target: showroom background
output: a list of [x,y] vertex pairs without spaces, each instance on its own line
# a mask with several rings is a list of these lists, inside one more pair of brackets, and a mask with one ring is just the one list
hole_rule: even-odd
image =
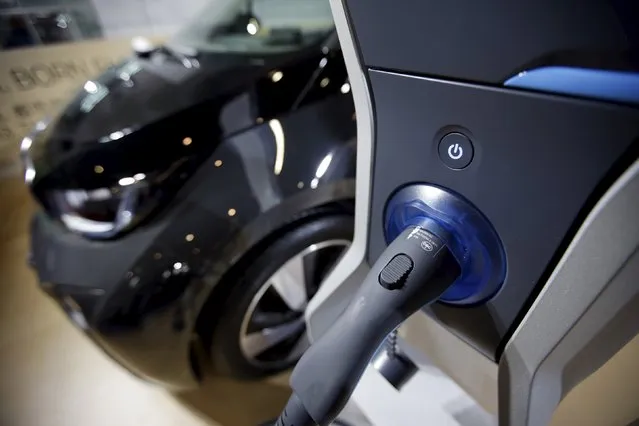
[[0,118],[0,176],[13,176],[20,172],[17,156],[19,141],[39,118],[54,111],[67,99],[80,83],[130,53],[130,38],[136,36],[146,36],[157,42],[162,40],[174,32],[206,4],[206,0],[0,0]]
[[[201,390],[173,395],[135,378],[106,356],[67,320],[62,312],[38,288],[34,274],[27,265],[29,218],[35,207],[22,180],[18,152],[19,142],[38,119],[60,107],[81,83],[131,52],[131,36],[145,36],[156,42],[164,40],[210,0],[0,0],[0,378],[0,426],[59,426],[189,425],[250,426],[278,413],[289,394],[286,376],[249,384],[220,379],[208,382]],[[556,412],[553,425],[594,425],[621,424],[618,420],[631,411],[636,403],[637,383],[636,361],[639,353],[639,336],[601,369],[570,394]],[[14,28],[20,28],[21,40],[8,42]],[[277,7],[286,8],[293,0],[275,0]]]

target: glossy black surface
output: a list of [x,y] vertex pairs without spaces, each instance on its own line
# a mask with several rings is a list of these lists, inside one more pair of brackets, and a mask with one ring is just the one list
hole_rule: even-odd
[[[110,69],[93,81],[87,82],[65,110],[54,119],[47,129],[36,137],[30,153],[35,165],[34,190],[57,188],[97,188],[112,185],[122,178],[138,173],[163,173],[178,164],[198,163],[204,155],[210,154],[221,139],[287,112],[339,92],[341,86],[346,80],[346,73],[338,49],[323,55],[320,45],[297,52],[263,58],[218,54],[200,54],[191,69],[160,51],[147,57],[133,57]],[[250,98],[250,106],[242,111],[233,111],[236,99],[243,95]],[[278,71],[282,73],[282,79],[274,83],[270,75]],[[329,78],[330,84],[325,88],[319,87],[322,78]],[[182,141],[190,137],[195,143],[185,146]],[[322,58],[326,58],[326,65],[317,72]],[[105,170],[99,174],[94,171],[97,165]],[[303,91],[310,83],[311,91]]]
[[[108,93],[87,112],[86,99],[93,95],[84,88],[63,114],[35,139],[30,153],[35,165],[34,195],[47,207],[49,191],[60,188],[85,189],[117,186],[119,180],[143,172],[152,185],[169,189],[161,204],[140,225],[110,240],[96,241],[70,232],[50,214],[39,212],[32,222],[32,251],[39,279],[74,319],[74,310],[82,311],[87,321],[78,323],[111,355],[138,375],[178,388],[195,384],[191,361],[198,323],[215,317],[215,305],[210,298],[218,284],[247,253],[290,224],[326,209],[348,209],[354,196],[355,124],[351,95],[343,89],[346,73],[338,46],[320,43],[294,53],[250,58],[201,53],[197,58],[198,66],[189,68],[160,52],[145,58],[131,58],[94,81],[108,88]],[[122,80],[122,67],[141,68]],[[274,82],[273,72],[282,72],[282,78]]]
[[400,4],[383,0],[345,0],[351,23],[364,66],[368,67],[453,80],[499,84],[520,72],[547,65],[556,65],[639,71],[639,3],[632,0],[544,0],[509,2],[498,0],[473,1],[463,0],[436,1],[428,0],[404,0]]

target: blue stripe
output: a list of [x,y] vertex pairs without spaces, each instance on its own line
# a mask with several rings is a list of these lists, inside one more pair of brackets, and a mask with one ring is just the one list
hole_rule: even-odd
[[522,72],[515,76],[510,78],[505,82],[505,86],[522,88],[554,93],[572,95],[589,98],[635,104],[639,104],[639,73],[552,66],[540,68]]

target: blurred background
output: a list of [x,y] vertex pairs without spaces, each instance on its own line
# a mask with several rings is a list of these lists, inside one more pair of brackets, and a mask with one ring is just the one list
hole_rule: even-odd
[[[34,274],[27,265],[29,219],[35,207],[23,182],[21,165],[18,159],[19,142],[37,120],[61,107],[80,84],[131,53],[131,36],[144,36],[158,43],[178,30],[207,0],[0,0],[0,202],[0,425],[15,426],[197,425],[250,426],[277,415],[289,394],[286,374],[258,382],[240,382],[218,377],[208,378],[199,390],[174,394],[137,379],[113,361],[68,321],[63,312],[39,290]],[[622,425],[637,410],[639,340],[635,339],[611,361],[568,396],[555,415],[554,425]]]
[[131,53],[131,36],[145,36],[156,42],[161,41],[174,32],[205,4],[207,0],[184,0],[179,2],[167,0],[0,0],[0,141],[0,176],[20,172],[16,168],[17,141],[24,136],[37,120],[61,105],[81,83]]
[[131,53],[131,36],[144,36],[155,42],[161,41],[174,32],[208,1],[203,0],[7,0],[0,0],[0,187],[0,355],[0,425],[254,425],[277,414],[288,397],[285,377],[277,377],[261,383],[243,383],[221,378],[207,382],[201,390],[174,395],[134,377],[105,355],[68,321],[62,311],[39,290],[35,276],[26,263],[28,247],[28,221],[35,207],[23,183],[21,166],[18,158],[19,142],[37,120],[61,107],[83,82]]

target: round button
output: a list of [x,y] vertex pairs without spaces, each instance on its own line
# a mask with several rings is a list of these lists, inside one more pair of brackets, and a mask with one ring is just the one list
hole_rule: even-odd
[[440,141],[438,149],[439,157],[446,166],[452,169],[462,169],[468,166],[473,159],[474,151],[473,145],[469,138],[462,134],[457,132],[445,135]]

